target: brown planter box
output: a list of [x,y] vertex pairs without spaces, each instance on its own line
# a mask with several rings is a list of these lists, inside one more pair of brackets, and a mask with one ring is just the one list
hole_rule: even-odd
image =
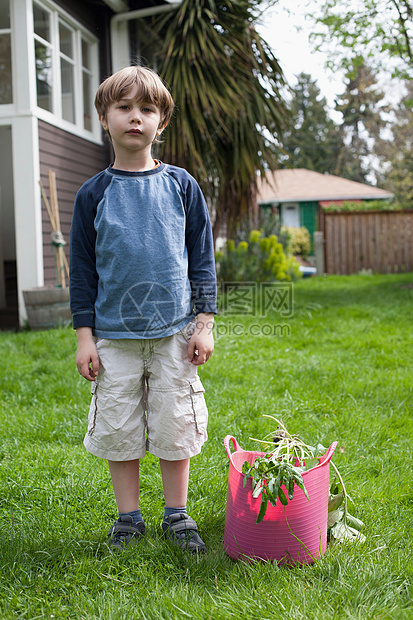
[[28,317],[29,328],[34,330],[55,328],[68,324],[71,320],[69,290],[68,288],[47,288],[40,287],[29,289],[23,291],[23,295]]

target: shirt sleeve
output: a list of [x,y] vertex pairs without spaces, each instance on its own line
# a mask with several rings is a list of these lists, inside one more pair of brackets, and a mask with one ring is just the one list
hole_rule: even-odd
[[91,191],[87,189],[86,183],[79,191],[75,200],[70,238],[70,304],[74,328],[85,326],[93,328],[95,312],[94,307],[97,294],[98,282],[98,275],[96,269],[96,257],[95,252],[96,232],[94,226],[94,220],[96,212],[96,199]]
[[199,186],[195,180],[188,175],[189,179],[185,187],[185,200],[187,220],[186,225],[186,244],[188,253],[189,277],[192,293],[192,297],[196,313],[217,313],[217,292],[214,247],[211,223],[205,199]]

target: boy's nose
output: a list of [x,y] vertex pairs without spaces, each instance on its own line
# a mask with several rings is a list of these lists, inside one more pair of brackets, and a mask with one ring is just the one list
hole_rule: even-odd
[[133,110],[131,116],[131,120],[130,118],[131,123],[141,123],[141,118],[138,110]]

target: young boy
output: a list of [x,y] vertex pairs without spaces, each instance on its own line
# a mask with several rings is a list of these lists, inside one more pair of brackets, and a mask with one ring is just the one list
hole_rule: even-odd
[[170,94],[157,74],[147,68],[134,66],[123,69],[105,80],[98,89],[95,102],[101,124],[108,134],[114,149],[114,163],[82,185],[76,197],[71,233],[70,268],[71,309],[78,342],[76,362],[79,373],[92,383],[92,400],[84,445],[91,453],[108,461],[119,517],[111,529],[108,543],[115,550],[134,543],[144,534],[145,526],[139,507],[139,461],[148,452],[159,457],[165,502],[165,509],[162,527],[164,535],[180,547],[195,553],[207,550],[194,522],[186,512],[190,458],[199,453],[206,439],[207,413],[203,388],[196,369],[210,358],[214,347],[212,329],[216,305],[216,280],[211,226],[205,201],[197,183],[185,170],[152,159],[151,147],[170,121],[174,105]]

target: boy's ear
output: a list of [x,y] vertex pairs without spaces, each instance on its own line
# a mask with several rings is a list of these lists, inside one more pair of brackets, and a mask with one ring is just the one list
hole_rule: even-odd
[[99,120],[103,128],[103,129],[107,131],[108,127],[107,122],[104,116],[105,115],[99,114]]
[[164,123],[158,127],[156,134],[158,136],[160,136],[162,132],[166,127],[168,123],[166,122]]

